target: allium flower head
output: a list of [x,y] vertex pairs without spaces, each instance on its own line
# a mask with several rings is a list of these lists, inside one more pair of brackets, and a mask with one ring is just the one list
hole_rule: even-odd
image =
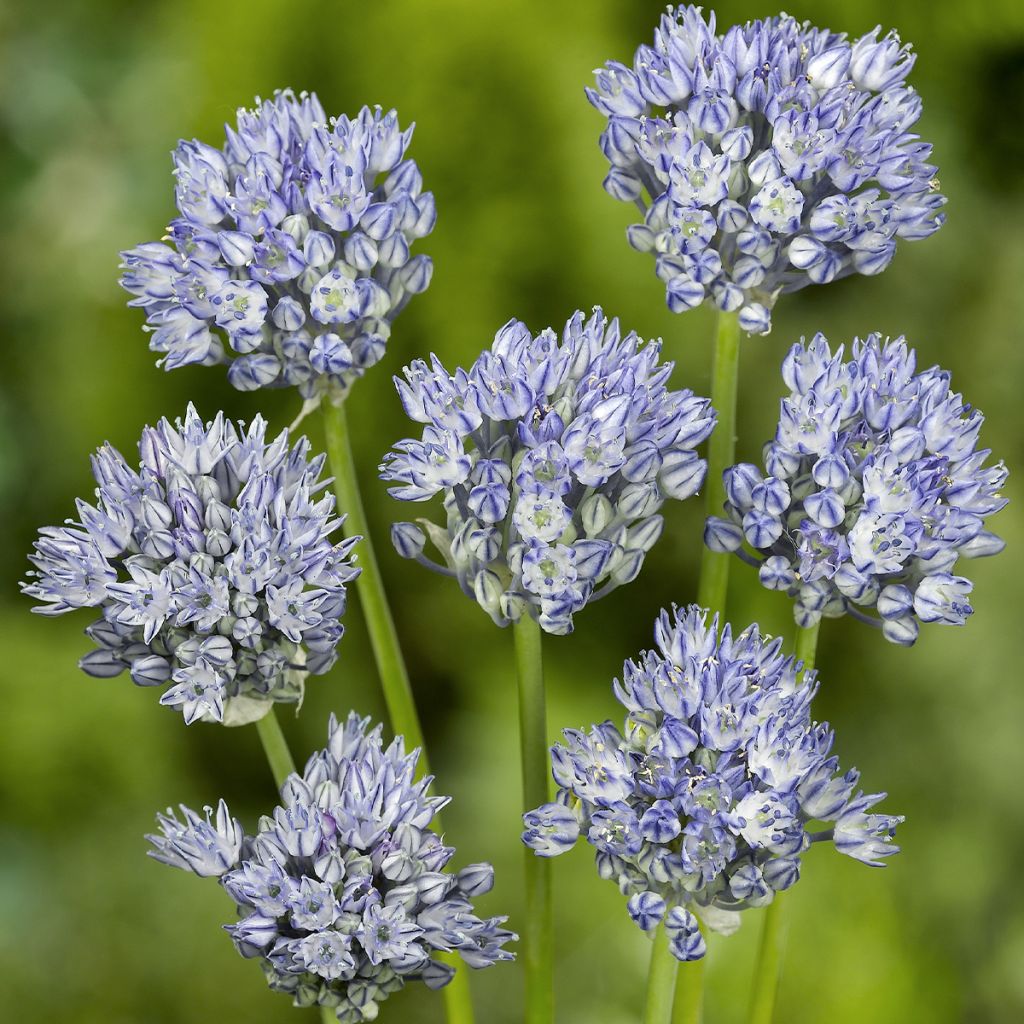
[[[567,323],[560,339],[551,328],[534,337],[522,321],[509,321],[471,368],[450,374],[438,360],[414,362],[396,382],[406,413],[424,426],[422,440],[404,439],[386,456],[380,475],[396,484],[389,493],[402,500],[423,501],[443,493],[446,525],[398,523],[391,534],[398,552],[453,577],[502,627],[528,613],[549,633],[571,632],[573,614],[619,585],[633,581],[663,528],[659,510],[665,499],[693,496],[703,482],[707,465],[694,451],[713,429],[714,415],[707,400],[666,386],[673,364],[659,362],[660,342],[645,344],[633,332],[622,338],[617,320],[607,321],[598,308],[588,320],[579,311]],[[424,555],[425,530],[445,563],[439,566]]]
[[342,520],[335,516],[335,501],[321,478],[324,456],[311,457],[305,437],[291,445],[286,431],[268,442],[263,418],[237,428],[220,413],[207,424],[190,404],[185,419],[145,428],[139,447],[142,464],[134,470],[112,446],[101,447],[91,461],[97,485],[95,505],[77,501],[79,520],[40,532],[24,591],[44,603],[34,610],[54,616],[81,607],[99,608],[102,616],[85,631],[97,648],[81,659],[81,668],[90,675],[110,678],[128,669],[135,684],[165,688],[160,703],[181,710],[187,724],[198,718],[237,725],[263,716],[274,702],[300,702],[307,674],[324,674],[336,661],[346,603],[346,585],[359,574],[349,558],[355,540],[331,540]]
[[383,354],[393,319],[413,294],[427,289],[432,267],[427,256],[410,257],[410,244],[431,232],[435,219],[433,194],[422,192],[422,178],[414,161],[404,158],[413,131],[400,129],[395,113],[364,107],[354,119],[343,116],[329,122],[316,96],[284,90],[251,110],[241,109],[221,148],[183,140],[173,154],[178,217],[171,222],[165,242],[146,243],[124,253],[122,286],[135,297],[129,303],[145,309],[153,350],[164,354],[159,362],[168,370],[186,365],[227,363],[229,381],[241,391],[270,386],[295,386],[310,402],[325,393],[337,398]]
[[[657,649],[625,664],[623,681],[614,683],[616,696],[627,710],[623,731],[608,721],[587,731],[565,730],[565,742],[552,748],[553,774],[558,787],[557,801],[525,814],[523,841],[540,856],[555,856],[572,847],[582,835],[595,848],[598,874],[619,884],[635,924],[648,931],[665,922],[673,954],[682,961],[698,959],[706,952],[700,923],[715,931],[732,932],[740,923],[738,910],[765,905],[798,880],[802,855],[813,842],[832,842],[839,851],[873,866],[899,849],[890,840],[901,818],[866,813],[884,794],[866,796],[857,790],[858,772],[838,773],[838,759],[830,754],[834,735],[826,724],[812,721],[810,707],[816,688],[815,675],[781,652],[781,641],[761,637],[755,625],[734,637],[728,625],[719,635],[717,616],[708,626],[705,613],[694,605],[684,613],[662,613],[655,630]],[[832,826],[812,829],[812,821]]]
[[1002,550],[1003,542],[985,528],[985,520],[1007,503],[999,493],[1008,473],[1003,464],[985,465],[991,451],[977,447],[983,416],[950,390],[950,374],[936,367],[917,373],[915,353],[902,338],[884,342],[874,333],[864,341],[854,340],[848,359],[841,345],[834,354],[822,335],[793,347],[782,365],[783,378],[791,393],[783,400],[775,441],[765,448],[765,468],[740,463],[725,472],[727,518],[709,518],[704,540],[715,551],[733,551],[758,567],[762,585],[794,597],[796,622],[804,626],[847,613],[881,627],[889,640],[906,646],[915,642],[921,621],[962,625],[970,612],[971,581],[954,573],[959,558],[992,555]]
[[631,246],[654,255],[670,308],[679,313],[709,300],[722,311],[738,311],[741,326],[750,333],[768,333],[777,295],[854,273],[878,274],[890,263],[898,239],[916,240],[932,234],[943,222],[935,168],[928,163],[932,148],[911,131],[921,114],[921,100],[905,80],[916,58],[894,33],[879,39],[877,29],[856,41],[783,15],[717,32],[713,12],[706,22],[700,7],[683,6],[663,14],[652,46],[639,46],[632,68],[614,61],[596,72],[596,88],[586,90],[591,103],[609,120],[600,142],[611,167],[603,185],[614,198],[638,204],[645,219],[627,231]]
[[429,826],[447,798],[427,795],[432,779],[414,780],[419,750],[406,755],[401,737],[384,748],[379,726],[367,732],[368,721],[352,714],[343,725],[331,718],[326,749],[312,756],[301,775],[291,774],[282,788],[282,804],[260,820],[255,834],[246,834],[222,801],[215,815],[208,807],[205,818],[184,807],[182,821],[171,811],[157,817],[162,834],[148,837],[156,860],[200,875],[216,877],[238,906],[239,921],[226,927],[241,955],[259,959],[271,988],[291,995],[295,1005],[333,1007],[341,1024],[375,1020],[381,1002],[408,981],[419,980],[436,989],[450,982],[454,969],[434,958],[436,953],[456,951],[469,967],[480,968],[514,957],[502,947],[517,936],[501,927],[505,918],[482,919],[473,912],[472,900],[492,889],[494,871],[489,864],[471,864],[455,874],[445,870],[454,853]]

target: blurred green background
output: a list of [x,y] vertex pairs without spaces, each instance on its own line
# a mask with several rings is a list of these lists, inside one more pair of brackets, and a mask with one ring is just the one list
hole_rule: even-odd
[[[142,837],[158,808],[180,801],[199,806],[222,795],[250,824],[275,794],[253,729],[190,728],[125,679],[92,681],[75,670],[89,616],[34,617],[15,587],[37,526],[60,522],[92,488],[87,454],[106,438],[128,453],[145,422],[182,412],[188,400],[247,419],[259,410],[282,428],[298,411],[292,393],[234,393],[219,370],[159,371],[117,281],[117,251],[158,235],[173,211],[168,152],[179,135],[217,141],[236,107],[285,84],[317,91],[329,113],[378,102],[419,123],[412,151],[438,200],[438,227],[420,249],[435,257],[434,285],[403,314],[383,365],[357,387],[349,403],[365,490],[442,791],[455,797],[445,819],[462,861],[493,859],[499,881],[484,910],[519,914],[518,789],[511,641],[450,584],[396,559],[387,545],[388,522],[409,514],[388,498],[373,472],[382,453],[407,431],[389,377],[410,359],[436,350],[450,365],[469,362],[511,315],[538,329],[598,302],[644,336],[664,336],[679,382],[707,394],[711,312],[670,315],[650,262],[624,243],[631,211],[602,193],[601,120],[581,94],[593,68],[649,39],[661,4],[599,0],[577,3],[446,0],[335,4],[87,1],[0,8],[0,308],[5,357],[0,383],[0,501],[4,531],[0,601],[0,990],[19,1021],[130,1022],[289,1021],[297,1015],[219,931],[230,909],[217,887],[148,861]],[[1007,1022],[1024,1020],[1024,797],[1024,696],[1019,675],[1022,517],[1018,478],[1011,477],[1012,504],[994,523],[1010,544],[1000,558],[971,565],[977,613],[965,629],[930,627],[908,652],[852,621],[829,622],[821,635],[819,713],[838,727],[838,753],[909,818],[899,833],[904,852],[880,872],[817,848],[790,899],[791,932],[777,1020],[789,1022]],[[857,36],[880,22],[913,41],[921,57],[911,79],[926,100],[921,132],[934,143],[950,222],[931,240],[904,246],[886,274],[806,290],[781,302],[771,337],[744,342],[739,454],[752,458],[772,429],[781,385],[777,366],[792,340],[820,329],[835,341],[873,330],[910,336],[924,363],[941,362],[988,418],[982,439],[1015,468],[1021,457],[1024,294],[1024,8],[1011,0],[966,5],[910,0],[797,0],[790,13]],[[619,715],[609,685],[624,659],[648,645],[658,608],[694,598],[702,511],[696,501],[668,510],[668,529],[637,583],[579,615],[574,636],[547,641],[552,730]],[[572,1024],[638,1021],[648,942],[628,921],[619,892],[597,878],[586,849],[556,861],[559,1019]],[[352,602],[340,666],[310,686],[301,719],[284,723],[300,760],[322,741],[328,711],[382,712],[359,605]],[[739,935],[710,945],[708,1024],[742,1020],[761,912],[749,912]],[[519,968],[505,965],[473,976],[481,1024],[518,1020]],[[735,568],[732,620],[789,632],[788,606]],[[387,1003],[382,1021],[440,1022],[442,1000],[417,987]],[[720,25],[776,11],[746,1],[718,7]]]

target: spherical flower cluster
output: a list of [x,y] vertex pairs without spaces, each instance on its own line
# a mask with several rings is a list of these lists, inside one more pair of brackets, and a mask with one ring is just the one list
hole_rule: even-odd
[[725,472],[727,518],[709,518],[704,541],[715,551],[733,551],[758,567],[762,585],[794,597],[796,621],[804,627],[845,612],[882,628],[888,640],[908,646],[916,640],[920,621],[962,625],[970,612],[971,581],[953,574],[958,558],[996,554],[1004,543],[984,527],[985,519],[1006,505],[999,493],[1008,473],[1002,463],[985,466],[990,450],[977,448],[983,416],[950,390],[950,374],[936,367],[916,373],[916,356],[902,338],[882,343],[878,335],[854,341],[848,361],[841,346],[833,355],[825,338],[818,334],[809,344],[795,344],[783,363],[783,377],[791,395],[783,400],[775,441],[765,449],[765,473],[752,464],[738,464]]
[[[583,834],[595,849],[598,874],[619,884],[634,923],[648,931],[664,922],[673,954],[681,961],[700,959],[706,950],[700,926],[728,933],[740,925],[739,910],[766,904],[798,880],[802,855],[813,842],[831,842],[841,852],[873,866],[899,849],[890,840],[901,818],[866,813],[884,794],[867,796],[857,790],[858,772],[838,775],[838,759],[829,755],[834,737],[828,726],[812,721],[810,707],[816,688],[814,674],[781,653],[781,641],[762,638],[754,625],[734,638],[728,625],[719,636],[717,616],[708,627],[705,613],[694,605],[683,614],[663,612],[654,630],[658,649],[624,665],[624,680],[614,690],[627,712],[622,733],[609,721],[585,731],[565,730],[566,743],[552,748],[553,775],[558,786],[557,801],[525,814],[523,840],[537,855],[551,857],[569,850]],[[812,820],[832,826],[811,830]]]
[[713,13],[706,23],[699,7],[685,6],[663,15],[652,46],[639,46],[632,68],[614,61],[596,72],[596,88],[586,90],[591,103],[609,119],[600,143],[611,167],[603,185],[614,198],[638,204],[645,220],[627,231],[631,246],[654,255],[670,308],[679,313],[709,300],[722,311],[738,311],[741,326],[750,333],[768,333],[777,295],[854,273],[878,274],[890,263],[898,239],[921,239],[943,224],[935,168],[927,162],[932,148],[911,132],[921,113],[921,99],[905,80],[916,58],[894,33],[879,39],[877,29],[856,41],[784,15],[735,27],[718,36]]
[[349,558],[356,539],[336,543],[329,538],[341,524],[321,476],[324,456],[310,457],[306,438],[290,446],[287,430],[268,443],[263,418],[237,428],[220,413],[207,425],[190,405],[184,420],[145,428],[139,447],[142,465],[135,471],[111,445],[100,448],[92,459],[97,504],[77,501],[79,521],[41,531],[24,591],[45,603],[34,610],[54,616],[81,607],[99,608],[103,615],[85,631],[97,646],[79,664],[89,675],[112,678],[128,668],[136,685],[166,687],[160,703],[180,710],[189,724],[198,718],[233,725],[261,718],[275,702],[300,703],[307,674],[324,674],[336,661],[346,603],[346,585],[359,574]]
[[395,113],[364,107],[356,118],[327,119],[316,96],[286,91],[237,114],[237,128],[226,127],[226,144],[219,149],[197,141],[181,142],[173,155],[179,216],[169,225],[167,242],[146,243],[124,253],[122,285],[146,312],[153,350],[165,354],[160,361],[167,370],[186,365],[229,363],[228,380],[241,391],[270,386],[296,386],[309,402],[326,393],[339,400],[355,379],[382,357],[392,321],[412,295],[427,289],[432,266],[428,256],[410,257],[410,243],[430,233],[436,220],[433,195],[424,192],[417,164],[404,158],[413,130],[401,131]]
[[[644,344],[633,332],[622,338],[617,320],[607,321],[598,308],[588,320],[579,311],[566,324],[561,341],[551,328],[534,337],[521,321],[509,321],[468,372],[460,368],[452,376],[434,356],[430,365],[417,360],[396,383],[407,414],[425,426],[421,440],[405,439],[386,456],[380,475],[398,485],[389,493],[402,500],[423,501],[443,492],[447,525],[398,523],[391,534],[399,553],[455,578],[502,627],[528,613],[549,633],[570,633],[574,612],[638,576],[645,554],[659,538],[663,523],[658,511],[665,499],[693,496],[703,482],[707,465],[694,451],[713,429],[714,415],[707,400],[666,386],[673,364],[659,364],[660,343]],[[425,530],[444,560],[441,566],[424,555]]]
[[157,818],[163,834],[148,837],[156,860],[203,876],[216,877],[238,906],[239,920],[226,928],[243,957],[259,958],[271,988],[291,995],[295,1005],[332,1007],[341,1024],[375,1020],[381,1002],[408,981],[419,980],[436,989],[450,982],[454,968],[434,958],[434,953],[456,951],[469,967],[480,968],[514,957],[502,947],[517,936],[501,927],[504,918],[481,919],[473,912],[472,899],[491,890],[494,872],[489,864],[471,864],[454,875],[445,869],[454,853],[429,827],[447,798],[426,795],[432,779],[413,781],[419,750],[407,755],[400,737],[384,749],[379,726],[367,733],[368,720],[351,715],[342,726],[331,718],[327,748],[311,757],[301,776],[292,773],[282,788],[282,804],[260,821],[255,835],[247,835],[222,800],[215,814],[207,807],[205,818],[183,807],[183,822],[171,811]]

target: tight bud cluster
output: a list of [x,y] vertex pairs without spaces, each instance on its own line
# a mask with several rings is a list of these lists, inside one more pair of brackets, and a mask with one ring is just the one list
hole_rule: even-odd
[[[549,633],[569,633],[574,612],[638,576],[645,556],[661,535],[663,521],[658,512],[666,498],[685,499],[698,491],[707,471],[695,449],[710,433],[716,420],[707,400],[666,386],[673,364],[659,363],[660,343],[644,344],[633,332],[623,338],[617,320],[607,321],[598,308],[588,320],[579,312],[568,321],[560,338],[550,328],[535,336],[519,321],[509,321],[470,369],[450,374],[438,360],[414,363],[396,383],[408,416],[425,425],[421,439],[403,440],[386,456],[380,476],[396,484],[389,493],[404,501],[423,501],[443,493],[446,523],[397,523],[391,535],[399,553],[452,577],[502,626],[530,614]],[[428,535],[444,562],[438,565],[423,553]]]
[[637,204],[645,218],[627,231],[631,246],[654,256],[670,308],[679,313],[709,300],[722,311],[738,311],[741,327],[759,335],[770,331],[772,307],[780,294],[856,273],[879,274],[891,261],[898,241],[928,237],[943,224],[942,204],[929,147],[912,131],[921,113],[921,99],[905,82],[915,58],[893,33],[879,40],[877,29],[856,41],[783,15],[730,28],[717,35],[714,13],[706,21],[700,7],[685,6],[663,15],[652,46],[639,46],[632,67],[613,61],[596,72],[596,88],[586,90],[591,103],[609,120],[600,142],[610,165],[604,188],[616,199]]
[[353,119],[343,116],[329,122],[316,96],[282,91],[253,110],[239,110],[236,128],[226,127],[226,144],[219,149],[197,141],[181,142],[174,153],[178,217],[170,223],[166,242],[146,243],[124,253],[122,286],[135,297],[129,303],[145,310],[153,348],[167,370],[186,365],[228,363],[228,380],[240,390],[294,385],[311,402],[324,394],[341,400],[351,383],[382,357],[394,318],[412,295],[428,288],[432,269],[428,256],[410,256],[410,244],[432,231],[436,216],[433,195],[422,192],[422,178],[414,161],[405,158],[413,129],[401,131],[395,113],[365,108]]
[[406,754],[400,737],[384,748],[379,726],[367,732],[368,721],[351,713],[344,725],[330,718],[327,748],[311,756],[302,774],[291,774],[282,786],[282,803],[260,821],[255,834],[247,834],[222,801],[203,816],[182,807],[183,821],[172,812],[157,817],[162,834],[149,836],[154,859],[203,877],[216,877],[238,906],[239,920],[226,928],[240,954],[260,961],[271,989],[291,995],[294,1005],[331,1007],[340,1024],[359,1024],[376,1019],[381,1001],[410,981],[421,980],[430,988],[441,988],[451,980],[455,969],[435,956],[455,951],[470,968],[483,968],[514,957],[502,947],[517,936],[501,927],[505,918],[482,919],[473,912],[472,900],[491,890],[494,869],[486,863],[471,864],[455,874],[445,870],[454,853],[429,826],[448,798],[428,795],[431,777],[414,782],[419,750]]
[[82,659],[81,668],[91,676],[112,677],[127,669],[136,685],[165,688],[160,703],[180,710],[188,724],[198,719],[236,725],[262,717],[275,702],[300,703],[308,674],[325,674],[337,659],[349,583],[359,574],[349,557],[358,538],[335,542],[330,538],[343,521],[335,515],[335,499],[321,479],[324,456],[311,457],[305,437],[291,446],[287,431],[267,442],[265,421],[257,416],[245,430],[219,415],[206,425],[191,405],[184,420],[145,428],[139,447],[141,464],[136,471],[111,445],[101,448],[93,458],[97,504],[78,501],[79,522],[40,531],[25,592],[45,603],[34,610],[53,616],[83,607],[98,608],[102,616],[85,631],[97,648]]
[[991,451],[977,447],[983,416],[950,390],[950,374],[936,367],[916,373],[916,354],[902,338],[884,342],[878,334],[853,343],[848,360],[842,346],[833,354],[825,338],[818,334],[809,344],[795,344],[783,363],[782,376],[791,393],[783,401],[775,441],[765,448],[765,468],[739,463],[725,472],[726,518],[708,518],[704,541],[715,551],[733,551],[758,567],[762,585],[792,596],[797,622],[804,627],[844,613],[880,626],[889,640],[906,646],[915,643],[921,621],[962,625],[970,612],[971,581],[955,573],[959,559],[996,554],[1004,542],[986,529],[984,521],[1007,503],[1000,493],[1008,472],[1003,464],[985,465]]
[[810,706],[817,687],[814,675],[781,651],[781,640],[763,639],[754,625],[735,636],[694,605],[684,613],[662,613],[655,630],[657,649],[625,664],[623,682],[615,681],[615,693],[627,711],[623,730],[607,721],[586,731],[565,730],[566,742],[551,749],[553,773],[558,789],[556,801],[525,814],[523,840],[539,857],[564,854],[582,837],[595,848],[598,874],[617,883],[628,902],[628,912],[638,926],[649,931],[664,922],[673,954],[681,961],[700,959],[706,951],[700,926],[729,933],[740,925],[739,910],[766,905],[798,880],[802,856],[813,842],[827,842],[846,855],[874,866],[899,849],[890,840],[902,818],[867,813],[884,795],[863,795],[855,769],[840,775],[829,725],[812,720]]

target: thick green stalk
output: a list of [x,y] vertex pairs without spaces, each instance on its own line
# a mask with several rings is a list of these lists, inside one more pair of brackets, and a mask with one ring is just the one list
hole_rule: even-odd
[[[740,333],[738,317],[735,313],[719,312],[718,316],[712,372],[711,400],[718,417],[716,426],[710,438],[708,448],[708,470],[706,484],[706,511],[708,515],[722,516],[725,490],[721,474],[734,463]],[[698,596],[699,605],[713,612],[724,613],[732,555],[716,553],[705,547],[703,551]]]
[[673,1024],[701,1024],[703,1009],[705,957],[698,960],[677,965],[674,1006],[672,1020]]
[[270,767],[279,790],[288,776],[295,771],[295,764],[282,731],[273,706],[269,712],[255,723],[261,741]]
[[409,679],[368,528],[353,457],[344,405],[334,405],[325,397],[322,406],[328,456],[338,502],[338,512],[346,514],[343,530],[347,537],[361,536],[358,552],[358,564],[362,569],[357,584],[393,732],[404,736],[407,750],[418,746],[422,751],[419,766],[422,774],[429,772],[422,733]]
[[667,930],[662,923],[657,929],[651,954],[643,1024],[670,1024],[672,1018],[675,982],[679,963],[671,953]]
[[[325,398],[322,405],[327,451],[340,513],[346,516],[342,529],[347,537],[360,536],[358,563],[361,569],[357,585],[393,732],[404,737],[407,751],[418,747],[421,751],[418,766],[421,775],[429,774],[428,758],[407,670],[377,561],[364,510],[352,450],[344,405],[335,405]],[[442,955],[440,959],[457,969],[453,979],[443,990],[448,1024],[473,1024],[473,1010],[466,967],[456,955]],[[441,833],[440,818],[435,816],[433,827]]]
[[[547,739],[545,697],[540,626],[525,613],[513,627],[518,679],[523,798],[524,810],[529,811],[549,801],[550,760]],[[525,1024],[551,1024],[554,1018],[553,979],[553,928],[550,861],[526,849],[525,854],[526,915],[523,939],[526,979]]]
[[[766,908],[762,934],[755,970],[749,1018],[750,1024],[771,1024],[777,995],[785,946],[786,927],[783,895],[777,894],[771,904]],[[795,653],[798,660],[803,662],[803,672],[809,672],[814,668],[819,627],[819,622],[812,626],[796,630]]]

